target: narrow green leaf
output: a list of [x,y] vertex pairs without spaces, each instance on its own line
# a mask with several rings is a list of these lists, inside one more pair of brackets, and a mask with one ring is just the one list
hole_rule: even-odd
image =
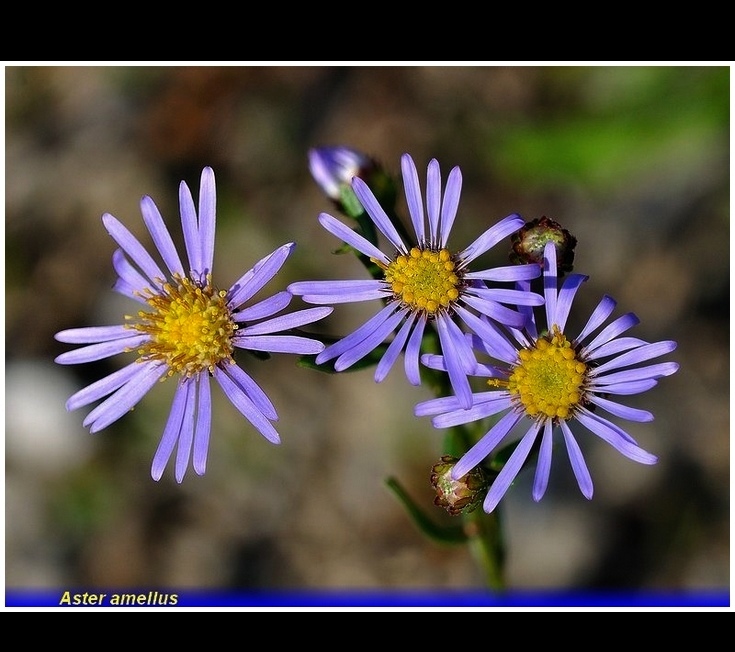
[[468,538],[462,526],[441,526],[432,521],[411,498],[395,478],[390,477],[385,480],[385,485],[389,488],[403,505],[415,524],[421,532],[433,540],[440,543],[447,544],[458,544],[467,543]]

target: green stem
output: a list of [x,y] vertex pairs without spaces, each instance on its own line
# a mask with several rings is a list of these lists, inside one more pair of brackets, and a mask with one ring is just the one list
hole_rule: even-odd
[[[477,563],[483,574],[485,583],[488,588],[498,591],[505,590],[504,564],[505,560],[505,551],[502,525],[499,514],[499,506],[489,515],[480,507],[463,515],[465,530],[471,551]],[[451,429],[448,434],[445,446],[449,453],[459,458],[474,444],[477,439],[466,427],[458,426]]]
[[467,533],[469,537],[469,545],[478,565],[483,572],[486,585],[491,589],[501,591],[506,588],[504,570],[505,551],[503,543],[502,530],[498,508],[488,515],[480,507],[464,516]]

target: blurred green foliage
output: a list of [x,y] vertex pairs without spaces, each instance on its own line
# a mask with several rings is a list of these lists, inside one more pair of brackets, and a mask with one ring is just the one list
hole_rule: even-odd
[[640,67],[622,67],[559,68],[547,70],[546,85],[554,90],[541,113],[525,113],[516,122],[513,115],[500,127],[494,127],[493,150],[488,155],[497,175],[508,182],[538,189],[549,189],[571,184],[584,185],[588,190],[606,192],[634,179],[636,175],[657,166],[698,161],[714,146],[726,143],[729,136],[729,67],[660,67],[644,66]]

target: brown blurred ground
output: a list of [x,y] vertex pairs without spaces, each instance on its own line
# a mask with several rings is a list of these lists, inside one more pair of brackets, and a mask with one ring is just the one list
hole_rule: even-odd
[[[114,586],[261,588],[479,587],[483,582],[467,549],[441,547],[421,536],[382,481],[393,474],[443,523],[450,518],[431,506],[430,467],[441,454],[441,432],[412,416],[413,404],[430,396],[408,384],[397,369],[379,386],[369,371],[329,376],[296,367],[288,356],[247,367],[279,408],[282,446],[268,445],[218,394],[207,475],[152,482],[148,469],[169,409],[170,387],[157,387],[131,415],[94,437],[82,428],[84,409],[67,415],[62,404],[71,393],[113,368],[111,362],[63,368],[51,361],[66,348],[52,338],[60,328],[117,323],[132,306],[111,291],[113,243],[101,225],[101,213],[111,212],[142,238],[139,197],[151,194],[174,232],[178,230],[177,187],[182,178],[196,191],[201,167],[211,164],[217,176],[218,218],[215,272],[224,286],[282,243],[295,240],[297,251],[270,287],[275,291],[293,280],[364,274],[355,260],[330,256],[337,242],[316,223],[318,212],[331,209],[308,174],[307,148],[322,144],[348,144],[375,156],[396,174],[402,152],[411,152],[422,173],[430,157],[438,158],[445,176],[454,164],[463,168],[463,194],[452,242],[465,242],[510,212],[555,218],[578,237],[576,270],[590,275],[574,309],[588,312],[605,293],[642,318],[634,334],[649,340],[677,339],[679,372],[630,404],[654,411],[657,420],[629,428],[641,445],[661,458],[656,467],[637,466],[597,440],[584,447],[595,485],[592,502],[578,494],[566,457],[558,454],[548,494],[538,505],[530,497],[531,474],[522,475],[504,502],[509,586],[519,588],[654,590],[727,589],[730,573],[729,324],[729,70],[686,67],[663,74],[655,69],[523,67],[152,67],[6,67],[6,583],[7,587]],[[334,334],[346,333],[374,311],[368,306],[341,306],[324,325]],[[605,128],[612,135],[598,157],[588,151]],[[547,147],[555,136],[564,152]],[[503,263],[501,246],[491,254]]]

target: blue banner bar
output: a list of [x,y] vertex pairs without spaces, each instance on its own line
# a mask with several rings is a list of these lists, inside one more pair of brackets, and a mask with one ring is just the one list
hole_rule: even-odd
[[730,595],[728,591],[674,592],[665,591],[628,593],[610,592],[573,592],[515,591],[499,594],[478,591],[364,590],[275,591],[237,592],[161,589],[113,589],[64,588],[35,590],[5,589],[5,607],[55,607],[71,609],[79,607],[124,608],[136,607],[155,608],[198,607],[451,607],[730,607]]

